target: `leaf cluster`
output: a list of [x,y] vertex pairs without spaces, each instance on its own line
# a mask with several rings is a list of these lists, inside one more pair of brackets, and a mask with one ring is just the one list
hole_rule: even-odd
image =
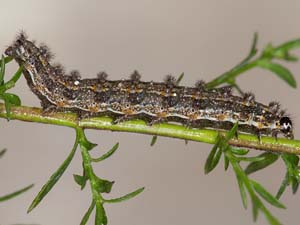
[[[270,212],[264,204],[263,200],[268,203],[278,208],[284,209],[286,208],[279,200],[279,198],[285,188],[287,184],[291,183],[298,188],[299,182],[300,180],[295,177],[299,171],[298,167],[299,157],[295,155],[282,154],[282,158],[288,161],[288,168],[287,173],[289,173],[289,178],[285,179],[278,192],[280,195],[274,196],[270,193],[259,183],[248,176],[251,174],[265,168],[276,162],[279,157],[278,155],[270,152],[266,152],[254,157],[246,157],[250,150],[239,148],[235,148],[227,144],[229,140],[233,138],[237,131],[237,123],[225,137],[220,135],[219,135],[217,143],[213,147],[206,161],[204,170],[206,174],[210,173],[214,169],[220,161],[221,156],[223,155],[224,159],[225,172],[229,167],[231,165],[236,176],[242,200],[243,205],[245,209],[248,207],[248,202],[247,193],[252,203],[252,212],[254,221],[257,221],[258,213],[261,212],[265,215],[270,224],[274,225],[278,225],[281,223]],[[242,162],[249,163],[244,169],[241,164]],[[296,188],[294,192],[296,192]]]
[[237,88],[239,92],[241,90],[236,82],[236,78],[243,73],[249,70],[254,68],[258,68],[268,70],[291,86],[291,87],[296,88],[296,81],[293,75],[289,69],[279,62],[295,62],[299,60],[299,58],[292,54],[291,51],[297,48],[300,48],[300,39],[289,41],[275,47],[270,43],[265,46],[259,55],[257,47],[258,37],[257,33],[255,33],[250,50],[248,54],[245,59],[244,59],[230,70],[218,76],[207,84],[207,88],[214,88],[219,86],[223,84],[227,84],[231,85]]
[[2,99],[4,101],[8,120],[10,119],[10,112],[11,106],[20,106],[21,104],[21,102],[20,97],[12,93],[9,93],[6,91],[14,87],[16,83],[22,74],[22,67],[19,68],[17,72],[13,75],[11,79],[6,82],[4,81],[5,69],[6,64],[10,62],[13,59],[10,57],[4,57],[3,54],[0,63],[1,67],[0,68],[0,99]]
[[92,196],[91,204],[87,211],[84,215],[80,224],[81,225],[86,224],[90,216],[95,208],[95,225],[107,225],[107,218],[104,206],[105,203],[117,203],[125,201],[130,199],[141,193],[145,188],[140,188],[132,192],[118,198],[108,199],[104,198],[102,194],[111,192],[114,182],[101,178],[94,173],[93,167],[93,163],[97,163],[102,161],[108,158],[113,155],[118,148],[119,144],[117,143],[107,152],[98,158],[94,158],[90,155],[90,151],[96,147],[97,145],[89,141],[86,137],[83,129],[77,127],[76,132],[76,137],[74,145],[71,151],[68,156],[61,165],[52,175],[46,183],[42,188],[33,201],[28,209],[28,212],[31,212],[42,200],[54,186],[61,177],[69,165],[73,158],[79,145],[83,161],[83,171],[82,175],[74,174],[74,181],[79,185],[82,191],[86,186],[87,182],[89,182],[91,190]]
[[[285,153],[277,154],[270,152],[266,152],[254,157],[247,156],[249,150],[240,148],[235,148],[227,144],[229,139],[233,138],[237,131],[237,123],[226,137],[219,136],[206,161],[205,170],[206,174],[212,171],[218,164],[222,155],[224,156],[224,161],[225,171],[231,165],[236,176],[244,208],[247,208],[248,204],[247,193],[252,201],[252,210],[254,222],[256,219],[260,210],[265,216],[271,225],[276,225],[281,223],[275,218],[265,206],[263,200],[276,207],[284,209],[286,208],[279,200],[287,186],[291,185],[294,195],[297,191],[299,186],[300,178],[299,156]],[[265,47],[258,57],[254,58],[258,54],[257,45],[258,35],[255,33],[249,54],[241,62],[231,69],[218,77],[207,84],[207,88],[214,88],[224,84],[228,84],[234,86],[242,95],[243,93],[236,82],[236,78],[244,72],[254,68],[260,68],[268,70],[283,80],[292,87],[296,89],[296,82],[294,77],[287,67],[281,64],[273,61],[276,60],[290,62],[294,62],[300,59],[289,51],[300,48],[300,39],[293,40],[274,47],[271,42]],[[286,166],[286,174],[275,197],[270,193],[259,183],[248,176],[271,165],[279,159],[277,158],[282,158]],[[242,162],[250,163],[244,169],[241,165]]]

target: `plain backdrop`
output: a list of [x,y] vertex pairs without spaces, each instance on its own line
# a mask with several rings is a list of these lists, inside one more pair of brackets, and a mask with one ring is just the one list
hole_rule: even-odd
[[[78,69],[84,78],[93,77],[100,71],[106,71],[111,79],[127,78],[135,69],[141,73],[144,80],[160,81],[168,74],[178,75],[185,72],[182,85],[192,85],[198,80],[203,79],[208,81],[229,69],[247,55],[254,32],[259,32],[259,47],[261,48],[271,41],[274,45],[300,37],[300,0],[253,0],[249,1],[239,0],[191,0],[181,1],[177,0],[87,1],[29,1],[0,0],[0,53],[4,51],[21,29],[25,30],[30,38],[47,44],[55,55],[54,61],[62,63],[67,71]],[[119,141],[120,147],[116,154],[108,160],[93,166],[100,177],[116,181],[112,191],[107,197],[117,197],[143,186],[147,187],[142,194],[132,200],[119,204],[105,205],[110,225],[164,225],[229,224],[233,225],[252,224],[251,204],[246,211],[242,205],[234,173],[230,170],[224,173],[223,162],[210,175],[204,175],[204,163],[212,146],[204,143],[189,142],[187,146],[182,140],[159,137],[155,146],[150,147],[151,136],[129,133],[121,133],[105,131],[87,131],[88,139],[99,144],[92,154],[98,156]],[[26,209],[42,186],[68,155],[74,140],[74,130],[63,127],[0,119],[1,148],[7,147],[8,152],[0,161],[0,196],[23,187],[31,183],[35,184],[33,189],[14,199],[0,204],[0,225],[18,224],[71,225],[79,224],[91,201],[91,196],[89,186],[83,191],[74,183],[72,173],[81,174],[81,155],[77,153],[69,168],[58,183],[37,208],[28,215]],[[243,90],[255,93],[257,100],[266,104],[273,100],[279,101],[292,117],[295,125],[295,137],[299,138],[300,123],[299,90],[293,89],[280,79],[269,72],[257,68],[240,76],[238,82]],[[294,225],[299,224],[300,193],[293,196],[289,188],[281,199],[289,209],[280,211],[266,204],[275,215],[285,224]],[[253,176],[274,194],[277,190],[285,173],[283,162],[279,160],[276,164]],[[40,106],[39,101],[31,92],[22,76],[13,91],[21,96],[23,105]],[[300,64],[287,64],[299,84]],[[8,67],[8,76],[18,69],[16,63],[12,62]],[[261,213],[257,224],[268,224]],[[88,224],[95,224],[93,214]]]

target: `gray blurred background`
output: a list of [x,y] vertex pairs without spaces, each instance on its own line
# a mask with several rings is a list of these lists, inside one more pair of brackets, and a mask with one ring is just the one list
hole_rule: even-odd
[[[161,81],[166,74],[178,75],[185,72],[182,84],[191,86],[199,79],[210,80],[239,62],[248,52],[254,31],[259,32],[259,48],[271,41],[276,44],[300,37],[300,1],[254,0],[250,1],[236,0],[219,1],[215,0],[194,0],[180,1],[176,0],[88,1],[12,1],[0,0],[0,18],[1,24],[0,47],[2,53],[21,29],[25,30],[31,38],[47,44],[55,54],[55,61],[63,64],[67,70],[78,69],[84,78],[95,77],[97,72],[106,71],[111,79],[125,78],[136,69],[141,73],[143,79]],[[95,165],[95,171],[101,177],[116,181],[111,194],[105,197],[116,197],[145,186],[145,191],[137,197],[127,202],[106,206],[109,224],[147,225],[218,224],[253,224],[250,204],[248,210],[243,209],[235,177],[231,169],[225,173],[222,162],[217,169],[207,176],[204,175],[204,164],[212,145],[191,142],[187,145],[181,140],[159,137],[155,147],[150,147],[151,136],[137,134],[102,131],[87,131],[88,139],[99,144],[92,154],[98,156],[119,141],[121,146],[114,156],[104,162]],[[0,225],[22,223],[48,225],[77,225],[91,202],[89,186],[83,191],[74,183],[72,173],[81,174],[81,158],[78,151],[67,171],[55,187],[32,213],[26,214],[27,208],[41,187],[67,156],[73,144],[75,131],[64,127],[4,120],[0,119],[1,148],[8,147],[8,152],[0,162],[0,196],[32,183],[36,186],[28,192],[12,200],[0,204]],[[277,99],[288,111],[294,120],[297,139],[300,128],[299,89],[293,89],[269,72],[256,69],[241,75],[238,82],[243,90],[252,91],[263,104]],[[290,189],[283,195],[282,200],[287,206],[289,210],[278,210],[268,206],[274,214],[278,216],[283,223],[291,225],[299,224],[300,193],[293,197]],[[254,176],[260,182],[272,193],[276,193],[285,172],[283,162],[279,162]],[[31,93],[23,77],[13,91],[21,96],[23,105],[39,106],[39,100]],[[299,83],[300,63],[288,65]],[[9,63],[8,75],[16,71],[17,67],[15,63]],[[257,224],[268,224],[261,213]],[[94,214],[88,224],[94,224]]]

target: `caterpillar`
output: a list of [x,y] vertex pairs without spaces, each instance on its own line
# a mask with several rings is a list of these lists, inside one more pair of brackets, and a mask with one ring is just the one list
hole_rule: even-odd
[[113,80],[107,80],[107,73],[99,73],[97,78],[91,79],[81,79],[79,72],[75,71],[66,74],[60,65],[51,64],[52,55],[48,48],[44,45],[37,46],[34,42],[28,40],[26,34],[20,33],[12,44],[5,50],[5,54],[13,58],[23,69],[23,73],[32,92],[40,99],[42,108],[46,111],[65,110],[76,112],[79,118],[102,115],[114,116],[114,123],[132,119],[141,118],[151,124],[163,122],[178,122],[193,128],[211,128],[223,130],[229,130],[234,124],[238,122],[238,132],[255,134],[259,137],[263,135],[276,137],[280,134],[289,139],[293,139],[293,128],[291,119],[280,107],[279,102],[272,102],[267,105],[257,102],[253,94],[234,95],[230,86],[218,88],[207,89],[203,81],[197,82],[194,87],[179,86],[173,76],[167,76],[164,82],[142,81],[140,75],[136,70],[129,79]]

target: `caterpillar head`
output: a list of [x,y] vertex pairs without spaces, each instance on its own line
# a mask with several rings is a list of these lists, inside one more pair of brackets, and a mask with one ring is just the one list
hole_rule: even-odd
[[35,54],[39,53],[39,49],[33,44],[33,42],[28,41],[26,35],[22,32],[17,38],[12,45],[8,47],[5,51],[5,54],[13,58],[19,63],[21,63],[26,62],[31,60],[33,55],[37,55]]
[[286,116],[284,116],[280,118],[280,127],[281,131],[285,137],[292,139],[293,139],[294,135],[293,137],[293,129],[292,122],[290,118]]

